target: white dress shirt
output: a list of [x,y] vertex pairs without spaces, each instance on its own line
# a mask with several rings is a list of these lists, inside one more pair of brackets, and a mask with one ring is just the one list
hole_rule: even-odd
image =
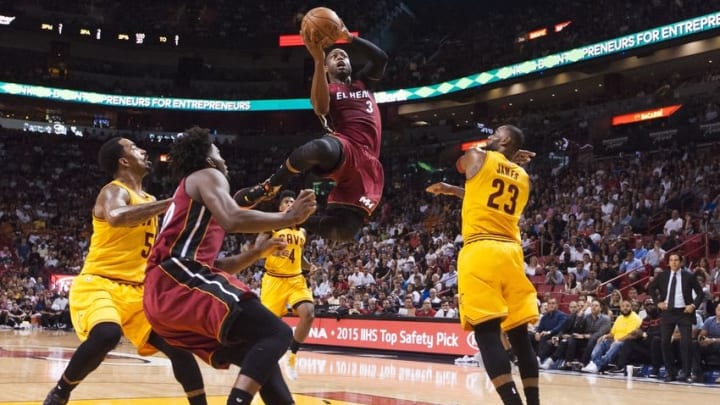
[[[666,301],[669,305],[670,297],[669,296],[673,278],[677,277],[675,292],[675,300],[674,302],[675,308],[685,308],[685,303],[682,291],[681,270],[679,270],[675,272],[670,271],[670,276],[668,282],[668,288],[667,286],[668,295]],[[667,309],[673,309],[672,307]]]

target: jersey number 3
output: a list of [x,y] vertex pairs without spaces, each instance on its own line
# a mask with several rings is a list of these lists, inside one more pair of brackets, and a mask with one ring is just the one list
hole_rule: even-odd
[[371,114],[375,111],[374,110],[373,104],[371,100],[366,100],[366,107],[367,107],[365,111],[369,114]]
[[[500,211],[501,206],[495,200],[504,194],[506,190],[505,183],[502,179],[496,178],[492,180],[492,187],[497,190],[491,194],[488,199],[487,206]],[[511,215],[515,214],[517,198],[519,193],[518,187],[514,184],[507,185],[507,193],[510,194],[508,203],[502,204],[502,210],[506,213]]]

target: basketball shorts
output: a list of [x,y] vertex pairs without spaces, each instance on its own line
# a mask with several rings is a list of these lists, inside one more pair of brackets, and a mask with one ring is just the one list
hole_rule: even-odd
[[82,274],[74,279],[70,289],[69,304],[72,323],[77,335],[81,341],[85,341],[94,326],[103,322],[110,322],[120,325],[124,336],[131,341],[141,355],[150,355],[158,351],[147,343],[152,329],[150,324],[143,310],[143,285],[126,284],[100,276],[88,274]]
[[213,360],[215,353],[224,347],[242,344],[231,340],[228,333],[235,321],[243,315],[242,301],[257,298],[245,284],[226,272],[189,259],[170,258],[158,266],[148,269],[146,274],[144,303],[145,313],[154,331],[172,345],[192,352],[212,366],[218,368],[227,368],[229,364]]
[[343,147],[343,163],[331,173],[324,176],[336,182],[335,186],[328,195],[328,205],[348,205],[360,208],[370,216],[377,207],[381,199],[384,183],[384,173],[382,165],[368,148],[354,143],[341,136],[337,136]]
[[266,273],[263,277],[262,281],[260,298],[263,305],[271,311],[271,312],[280,318],[288,312],[288,306],[292,308],[299,303],[307,301],[313,303],[313,296],[306,282],[305,278],[302,274],[290,277],[278,277],[272,276]]
[[458,259],[458,285],[460,318],[464,330],[472,330],[475,325],[492,319],[501,318],[503,332],[528,322],[535,322],[539,316],[536,290],[525,274],[522,248],[519,244],[489,240],[481,240],[466,245],[461,249]]

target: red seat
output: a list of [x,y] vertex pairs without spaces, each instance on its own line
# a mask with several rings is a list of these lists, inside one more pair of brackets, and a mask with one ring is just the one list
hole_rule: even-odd
[[[564,292],[560,291],[555,291],[555,290],[550,293],[551,294],[551,298],[554,298],[558,304],[562,302],[562,297],[565,295]],[[556,286],[556,288],[561,288],[560,286]]]
[[561,302],[564,303],[568,303],[572,301],[576,301],[579,299],[579,295],[577,294],[563,294]]
[[540,285],[536,285],[536,287],[538,294],[542,294],[551,292],[553,288],[553,286],[549,284],[538,284]]
[[630,279],[626,276],[623,276],[616,281],[620,284],[618,284],[618,288],[622,290],[625,287],[630,283],[629,280]]
[[714,285],[713,295],[718,296],[720,296],[720,283]]
[[685,243],[684,250],[689,259],[694,261],[699,260],[700,257],[704,255],[704,241],[701,235],[695,235],[688,237]]

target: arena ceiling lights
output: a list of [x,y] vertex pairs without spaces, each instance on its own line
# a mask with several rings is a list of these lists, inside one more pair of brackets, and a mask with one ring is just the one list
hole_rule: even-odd
[[[713,30],[720,28],[720,10],[716,12],[585,46],[527,61],[428,86],[385,91],[374,93],[377,103],[387,103],[428,99],[483,86],[488,84],[521,77],[606,56],[637,49],[667,41]],[[4,82],[0,82],[0,94],[39,98],[60,101],[120,107],[199,111],[235,112],[291,110],[308,110],[312,108],[309,99],[233,100],[216,100],[150,97],[122,96]]]
[[10,16],[0,15],[0,25],[9,25],[17,18],[14,16]]

